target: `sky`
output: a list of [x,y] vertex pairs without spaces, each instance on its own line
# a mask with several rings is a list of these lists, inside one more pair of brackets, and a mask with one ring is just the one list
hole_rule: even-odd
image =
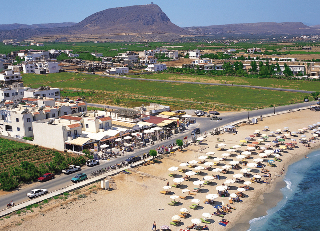
[[[158,5],[167,15],[173,23],[181,27],[218,25],[240,23],[273,22],[301,22],[307,25],[320,25],[320,19],[319,15],[320,9],[320,0],[202,0],[198,1],[192,0],[153,0],[153,3]],[[140,0],[50,0],[16,0],[12,1],[6,1],[4,9],[2,5],[0,24],[11,24],[15,23],[26,24],[56,23],[67,22],[79,22],[85,18],[96,12],[111,8],[135,5],[141,5],[150,4],[152,1]]]

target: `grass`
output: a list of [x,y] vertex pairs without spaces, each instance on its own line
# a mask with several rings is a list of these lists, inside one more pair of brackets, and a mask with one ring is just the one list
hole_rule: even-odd
[[264,78],[253,78],[230,76],[211,76],[201,75],[183,74],[161,73],[157,73],[152,75],[148,75],[134,76],[136,78],[158,79],[165,80],[171,80],[184,81],[195,82],[218,83],[225,84],[223,83],[227,82],[227,84],[244,85],[256,86],[271,87],[289,89],[297,89],[311,91],[319,91],[320,87],[320,81],[293,80],[278,79]]
[[[201,109],[233,110],[263,108],[274,104],[279,105],[283,105],[301,102],[306,94],[299,93],[275,91],[235,87],[221,86],[199,85],[179,83],[165,83],[134,80],[118,79],[78,73],[58,73],[56,74],[41,75],[29,74],[24,75],[24,82],[26,86],[33,87],[45,86],[58,87],[62,89],[62,96],[70,96],[75,97],[84,96],[87,101],[96,103],[107,104],[113,104],[130,107],[139,106],[150,103],[159,103],[171,106],[174,109],[188,108]],[[253,85],[271,85],[271,79],[261,79],[263,84],[258,84],[256,79],[250,79],[235,77],[231,77],[229,80],[233,78],[238,81],[249,81]],[[158,74],[152,76],[156,78],[169,78],[171,74]],[[286,86],[288,82],[280,82],[272,86],[279,87],[279,85]],[[315,83],[306,83],[305,87],[311,89]],[[294,82],[302,89],[301,82]],[[210,78],[206,77],[201,76],[201,78]],[[223,81],[223,77],[220,80],[218,81]],[[272,79],[275,83],[277,81]]]

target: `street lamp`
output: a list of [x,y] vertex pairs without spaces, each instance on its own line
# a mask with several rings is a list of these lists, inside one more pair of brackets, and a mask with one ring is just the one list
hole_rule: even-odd
[[274,115],[275,113],[275,104],[274,106]]
[[249,110],[248,112],[248,121],[249,119]]

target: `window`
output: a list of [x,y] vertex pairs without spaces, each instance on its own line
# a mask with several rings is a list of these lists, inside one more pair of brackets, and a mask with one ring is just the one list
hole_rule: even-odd
[[89,126],[90,125],[86,124],[86,128],[89,128]]
[[28,127],[28,131],[32,131],[32,127]]
[[53,112],[52,117],[55,117],[55,113],[54,114]]
[[67,136],[71,136],[71,131],[68,131],[67,134]]
[[23,95],[23,92],[20,92],[20,95]]
[[27,122],[31,122],[31,119],[29,118],[27,118]]
[[77,135],[77,130],[74,130],[74,135]]
[[17,131],[20,131],[20,129],[21,128],[17,127]]
[[14,94],[16,93],[12,93],[12,96],[16,95]]
[[18,92],[15,92],[15,95],[18,95]]
[[16,118],[16,122],[19,122],[19,118]]
[[67,112],[64,112],[64,115],[67,115]]

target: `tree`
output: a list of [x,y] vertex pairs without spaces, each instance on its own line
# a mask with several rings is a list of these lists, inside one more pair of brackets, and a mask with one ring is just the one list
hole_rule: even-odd
[[182,149],[183,143],[183,141],[179,139],[178,140],[177,138],[176,143],[180,148],[181,149]]
[[256,73],[258,69],[258,67],[256,61],[251,61],[251,72]]
[[157,151],[153,149],[152,148],[149,152],[149,155],[153,157],[153,160],[157,155]]
[[317,100],[320,93],[320,92],[312,92],[311,94],[315,101],[316,100]]
[[224,62],[223,66],[222,66],[224,70],[227,74],[233,74],[234,71],[233,66],[230,62]]
[[291,70],[289,66],[288,67],[286,63],[284,63],[284,69],[283,74],[287,77],[293,76],[293,72]]

